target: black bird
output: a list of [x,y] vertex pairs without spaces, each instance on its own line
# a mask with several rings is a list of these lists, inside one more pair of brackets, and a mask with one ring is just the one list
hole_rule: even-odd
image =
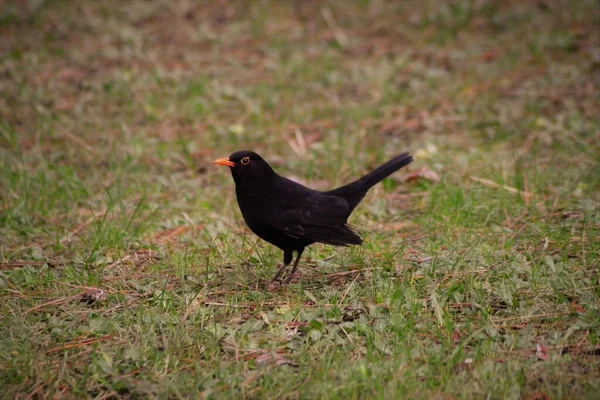
[[276,281],[293,259],[293,251],[298,252],[291,272],[287,282],[291,281],[305,247],[316,242],[339,246],[358,245],[362,244],[362,240],[347,223],[348,218],[370,188],[394,172],[413,161],[412,156],[408,153],[400,154],[354,182],[330,191],[318,192],[279,175],[257,154],[251,151],[244,150],[233,153],[229,157],[215,160],[213,164],[229,167],[235,182],[237,199],[243,217],[250,230],[261,238],[283,250],[284,254],[283,264],[272,279]]

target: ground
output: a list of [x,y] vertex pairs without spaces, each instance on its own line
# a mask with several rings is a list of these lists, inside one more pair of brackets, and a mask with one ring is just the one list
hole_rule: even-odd
[[[71,1],[7,1],[0,2],[0,384],[3,398],[141,398],[482,398],[503,399],[594,398],[600,389],[600,213],[600,7],[596,1],[319,2]],[[397,153],[410,149],[416,162],[373,188],[349,220],[366,242],[348,249],[314,244],[305,253],[298,278],[288,286],[269,287],[269,281],[282,259],[282,253],[247,231],[238,209],[229,172],[210,163],[239,149],[257,150],[281,174],[321,190],[352,181]]]

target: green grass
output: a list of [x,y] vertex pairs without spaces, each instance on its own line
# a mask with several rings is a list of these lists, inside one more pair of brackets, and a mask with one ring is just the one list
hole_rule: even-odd
[[[600,10],[596,2],[368,2],[236,3],[3,1],[0,10],[0,368],[0,397],[189,398],[595,398],[600,387],[600,275],[600,58]],[[345,249],[316,245],[307,249],[297,282],[273,291],[267,284],[282,258],[281,252],[256,238],[243,224],[228,171],[210,166],[212,161],[245,147],[259,152],[281,173],[325,189],[350,181],[399,152],[410,149],[417,160],[406,170],[435,172],[439,179],[404,182],[401,172],[372,189],[350,220],[366,240],[363,246]],[[88,291],[103,290],[101,301],[91,304],[80,297]]]

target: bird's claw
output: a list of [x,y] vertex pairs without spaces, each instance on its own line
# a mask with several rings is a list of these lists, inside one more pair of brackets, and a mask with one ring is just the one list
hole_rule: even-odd
[[289,276],[285,279],[284,283],[289,284],[296,280],[297,276],[298,275],[294,274]]
[[284,279],[279,279],[279,277],[278,276],[272,279],[269,284],[269,289],[273,290],[289,284],[293,282],[296,278],[296,274],[292,275],[291,275]]

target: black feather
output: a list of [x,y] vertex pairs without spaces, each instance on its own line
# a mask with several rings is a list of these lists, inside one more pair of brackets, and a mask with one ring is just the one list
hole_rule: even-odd
[[[298,255],[290,276],[293,274],[305,247],[316,242],[339,246],[360,245],[363,241],[347,223],[347,219],[370,188],[397,170],[410,163],[413,158],[407,153],[400,154],[354,182],[327,192],[318,192],[278,175],[258,154],[248,151],[240,151],[232,154],[228,159],[218,159],[215,163],[229,166],[235,182],[238,203],[243,216],[249,228],[259,237],[278,247],[284,251],[284,266],[292,262],[292,252],[296,251]],[[283,269],[280,269],[274,279],[278,278]]]
[[413,160],[412,156],[408,153],[403,153],[394,157],[371,172],[365,175],[359,179],[351,183],[330,191],[324,192],[324,194],[345,198],[351,210],[353,210],[364,197],[370,188],[396,171],[412,162]]

